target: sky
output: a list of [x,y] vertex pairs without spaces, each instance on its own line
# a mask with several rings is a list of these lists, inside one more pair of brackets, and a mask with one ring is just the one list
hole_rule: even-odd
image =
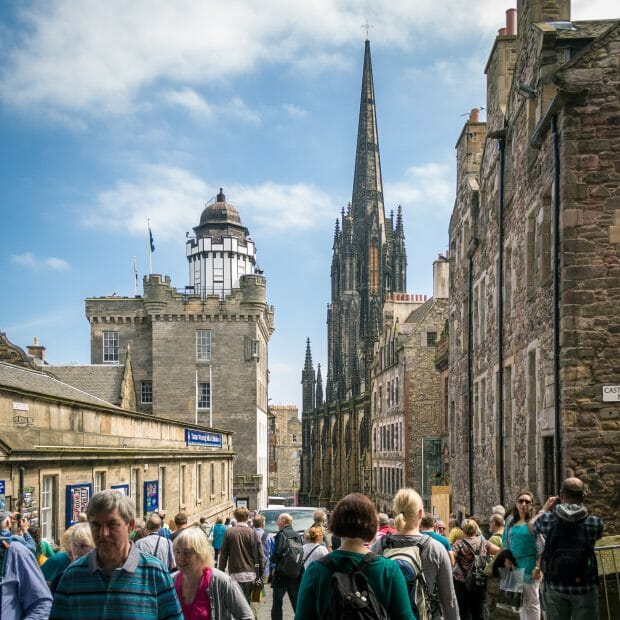
[[[148,218],[154,235],[153,272],[169,275],[177,289],[189,284],[184,234],[198,224],[201,212],[221,186],[257,245],[258,263],[268,280],[268,301],[275,306],[276,329],[269,344],[271,404],[301,404],[301,378],[306,338],[310,337],[314,363],[320,362],[326,377],[326,306],[329,301],[331,252],[335,220],[351,198],[364,43],[367,33],[371,43],[386,215],[402,204],[408,257],[408,292],[432,295],[432,261],[448,247],[448,225],[455,194],[455,143],[471,109],[485,105],[485,67],[497,30],[505,25],[505,10],[517,4],[495,0],[423,2],[419,0],[225,0],[88,0],[0,1],[0,310],[0,330],[23,349],[37,336],[51,364],[90,363],[89,326],[84,313],[85,297],[133,294],[133,258],[141,278],[149,269]],[[572,19],[614,18],[619,16],[615,0],[572,0]]]

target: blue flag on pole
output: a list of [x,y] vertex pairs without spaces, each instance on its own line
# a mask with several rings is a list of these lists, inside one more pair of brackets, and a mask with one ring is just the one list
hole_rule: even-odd
[[151,252],[154,252],[155,250],[154,240],[153,237],[151,229],[149,228],[150,246]]

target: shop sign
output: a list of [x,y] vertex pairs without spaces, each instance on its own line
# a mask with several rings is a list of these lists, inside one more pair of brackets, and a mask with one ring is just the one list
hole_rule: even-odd
[[81,484],[69,485],[66,486],[66,526],[67,528],[79,521],[79,514],[87,511],[87,507],[93,492],[93,483],[79,483]]
[[185,428],[185,437],[186,445],[195,445],[222,448],[222,435],[215,433]]

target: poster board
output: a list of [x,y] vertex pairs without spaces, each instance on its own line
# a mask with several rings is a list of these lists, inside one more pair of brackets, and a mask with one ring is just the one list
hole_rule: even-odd
[[93,493],[93,483],[80,483],[72,485],[66,485],[66,529],[79,521],[79,512],[86,512],[88,504]]

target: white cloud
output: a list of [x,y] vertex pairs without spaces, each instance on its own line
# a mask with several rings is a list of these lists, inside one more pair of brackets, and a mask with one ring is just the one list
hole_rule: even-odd
[[[171,3],[166,0],[103,0],[88,2],[69,0],[51,0],[25,7],[25,3],[15,3],[12,17],[20,27],[12,30],[0,52],[0,96],[6,104],[26,109],[33,107],[50,112],[84,113],[96,116],[131,112],[149,87],[158,86],[165,92],[177,93],[177,104],[205,114],[208,109],[199,98],[192,98],[191,91],[197,84],[210,87],[269,66],[318,71],[328,67],[349,66],[348,54],[342,47],[363,40],[362,25],[368,18],[373,25],[370,36],[377,46],[410,49],[461,42],[464,36],[488,36],[504,24],[504,9],[494,0],[455,0],[423,3],[406,0],[382,0],[364,5],[356,0],[297,2],[286,0],[264,0],[258,3],[247,0],[181,0]],[[573,17],[614,17],[618,11],[612,0],[574,0]],[[257,123],[240,105],[238,112]],[[156,100],[149,89],[149,101]]]
[[239,97],[234,97],[226,107],[221,109],[222,113],[256,125],[260,124],[261,118],[257,112],[253,110]]
[[307,110],[293,104],[285,103],[282,107],[289,116],[293,118],[302,118],[307,116],[308,114]]
[[70,269],[70,266],[68,262],[60,258],[54,257],[49,257],[44,259],[44,263],[51,268],[58,271],[66,271]]
[[164,94],[164,100],[174,106],[178,106],[188,111],[194,115],[206,119],[211,120],[215,117],[215,112],[212,106],[194,90],[189,88],[175,90],[170,90]]
[[[179,168],[152,165],[141,168],[136,179],[119,181],[113,188],[101,192],[97,198],[97,203],[82,220],[85,226],[127,231],[133,234],[145,235],[147,219],[151,219],[151,226],[155,240],[177,239],[198,223],[198,219],[205,203],[217,193],[217,188],[211,187],[190,172]],[[285,230],[291,233],[317,229],[326,222],[332,222],[334,210],[334,202],[332,197],[314,186],[302,183],[288,185],[266,182],[255,186],[243,185],[231,185],[226,187],[227,199],[238,209],[243,222],[253,235],[259,230],[263,237]]]
[[404,179],[400,181],[385,184],[385,195],[389,200],[391,204],[401,204],[404,208],[423,209],[425,213],[434,214],[443,218],[451,212],[454,200],[454,171],[449,164],[432,162],[421,165],[409,167],[405,172]]
[[63,259],[56,257],[50,257],[40,258],[36,257],[30,252],[27,252],[15,255],[11,255],[9,259],[12,264],[30,268],[30,269],[37,270],[43,267],[48,267],[57,271],[66,271],[70,269],[70,264]]

